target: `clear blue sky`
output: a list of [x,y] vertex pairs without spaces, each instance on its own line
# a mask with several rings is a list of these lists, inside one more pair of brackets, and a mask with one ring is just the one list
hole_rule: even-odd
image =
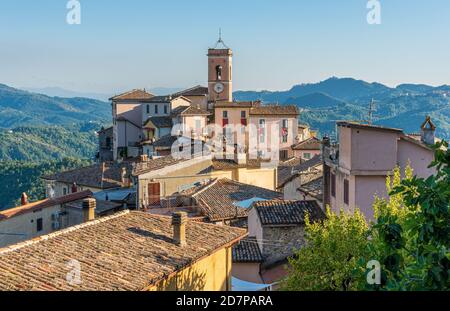
[[263,89],[280,90],[289,88],[294,84],[319,81],[332,76],[347,76],[394,85],[405,82],[434,84],[450,84],[450,0],[413,1],[409,0],[382,0],[382,25],[367,25],[367,0],[229,0],[223,1],[201,0],[80,0],[82,7],[82,25],[66,25],[67,0],[0,0],[0,82],[19,87],[42,87],[57,86],[78,91],[110,93],[137,87],[185,87],[206,82],[206,53],[208,47],[214,45],[219,27],[223,30],[224,41],[235,51],[234,66],[235,89]]

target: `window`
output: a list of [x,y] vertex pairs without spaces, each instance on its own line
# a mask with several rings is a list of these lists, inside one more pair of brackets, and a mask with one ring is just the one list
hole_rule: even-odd
[[259,133],[260,143],[265,143],[265,126],[266,124],[265,119],[260,119],[259,122]]
[[225,127],[229,124],[228,115],[228,111],[223,111],[223,127]]
[[158,105],[156,105],[155,104],[154,109],[155,114],[158,114]]
[[331,174],[331,193],[332,197],[336,197],[336,176],[335,174]]
[[220,65],[216,66],[216,80],[222,80],[222,67],[223,66]]
[[63,187],[63,195],[67,195],[67,188],[65,187]]
[[166,105],[164,105],[164,114],[168,114],[168,106]]
[[112,138],[108,137],[106,139],[106,148],[108,148],[108,150],[111,146],[111,139]]
[[37,231],[37,232],[41,232],[43,229],[43,220],[44,219],[40,218],[36,220],[38,221],[36,223]]
[[349,205],[349,182],[348,180],[344,180],[344,203],[347,205]]
[[287,143],[288,141],[288,127],[289,129],[288,121],[287,119],[283,119],[282,122],[282,126],[281,131],[282,141],[283,143]]
[[288,150],[281,150],[280,153],[280,160],[282,160],[283,161],[288,159]]
[[304,159],[308,160],[311,159],[311,153],[304,153]]
[[150,105],[147,105],[146,108],[147,114],[151,113],[150,112]]
[[246,111],[241,111],[241,125],[243,126],[247,126],[247,120]]

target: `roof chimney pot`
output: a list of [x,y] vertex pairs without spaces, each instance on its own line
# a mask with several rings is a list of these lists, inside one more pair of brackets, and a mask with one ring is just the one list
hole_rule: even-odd
[[26,193],[24,193],[26,192],[22,193],[21,198],[21,205],[23,206],[29,204],[28,199],[28,197]]
[[186,229],[187,217],[188,219],[187,213],[183,212],[175,212],[177,213],[173,213],[172,217],[173,233],[173,239],[174,243],[182,247],[187,245],[186,238]]
[[96,199],[94,198],[87,198],[82,201],[82,207],[83,223],[91,221],[95,219]]

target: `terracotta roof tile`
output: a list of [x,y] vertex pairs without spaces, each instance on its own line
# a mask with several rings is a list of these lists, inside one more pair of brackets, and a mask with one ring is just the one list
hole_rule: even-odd
[[54,180],[60,182],[71,184],[75,182],[77,185],[97,188],[102,189],[106,189],[122,187],[122,169],[125,168],[129,173],[131,170],[131,164],[127,162],[120,163],[104,162],[104,168],[102,164],[95,164],[90,166],[45,176],[41,177],[46,180]]
[[253,203],[253,207],[257,210],[260,219],[263,225],[300,225],[305,223],[305,218],[306,214],[309,214],[310,220],[314,221],[322,219],[326,216],[316,201],[261,201]]
[[50,198],[25,205],[14,208],[8,209],[0,212],[0,221],[3,220],[8,219],[24,214],[28,213],[45,208],[68,203],[91,197],[94,194],[89,190],[85,190],[87,191],[78,192],[70,194],[65,196],[54,198]]
[[209,93],[209,91],[207,87],[204,87],[199,85],[173,94],[171,95],[173,96],[207,96]]
[[160,116],[158,117],[150,117],[145,123],[145,128],[150,127],[151,124],[148,122],[150,122],[157,128],[171,128],[173,125],[172,118],[169,116]]
[[269,200],[278,199],[282,199],[282,194],[274,191],[259,187],[241,183],[224,178],[214,180],[205,186],[205,185],[200,186],[196,191],[188,190],[188,194],[194,198],[197,202],[197,204],[203,214],[208,217],[210,221],[220,221],[238,218],[243,218],[248,216],[248,209],[235,206],[234,203],[251,199],[256,197]]
[[149,99],[155,96],[154,95],[144,90],[136,89],[134,89],[134,90],[123,93],[110,98],[110,100],[116,101],[119,100],[136,100],[136,101],[148,99]]
[[296,144],[291,148],[294,150],[321,150],[321,144],[322,144],[320,140],[314,137],[308,139],[303,141]]
[[248,237],[242,240],[232,248],[232,257],[234,263],[258,263],[263,262],[263,257],[256,238],[254,237]]
[[278,168],[278,187],[282,187],[288,182],[295,178],[300,174],[303,174],[302,179],[310,177],[303,173],[310,171],[313,176],[318,174],[322,175],[322,172],[317,170],[317,167],[322,165],[322,161],[321,156],[317,155],[309,160],[305,162],[298,160],[294,160],[288,163],[292,165],[286,165],[286,162],[281,164]]
[[174,157],[170,155],[162,157],[158,158],[150,159],[148,161],[144,162],[139,162],[135,163],[133,170],[133,176],[137,176],[146,173],[156,170],[162,169],[169,166],[181,163],[187,161],[191,160],[190,159],[178,158],[174,158]]
[[[191,221],[186,223],[186,232],[187,246],[181,247],[173,243],[173,231],[170,217],[156,216],[141,212],[132,212],[126,211],[120,213],[61,231],[35,240],[29,241],[0,250],[0,290],[22,290],[103,291],[130,291],[143,290],[172,274],[188,266],[222,248],[230,246],[246,236],[246,230]],[[72,268],[68,264],[72,259],[80,263],[81,281],[80,285],[72,285],[65,279]]]
[[252,108],[250,111],[250,115],[298,115],[299,113],[297,106],[289,105],[260,105],[262,106]]
[[323,175],[319,175],[312,179],[310,181],[302,185],[298,190],[303,193],[303,194],[308,195],[316,199],[320,202],[324,201],[323,200]]

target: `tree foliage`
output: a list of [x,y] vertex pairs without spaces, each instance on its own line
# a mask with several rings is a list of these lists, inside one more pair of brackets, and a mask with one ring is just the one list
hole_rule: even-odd
[[334,291],[349,290],[353,290],[359,288],[353,275],[354,271],[358,266],[358,262],[361,257],[366,257],[367,247],[366,249],[368,227],[363,215],[357,210],[352,215],[342,212],[338,215],[327,209],[327,219],[322,222],[318,222],[312,223],[307,219],[305,230],[307,245],[296,252],[295,256],[289,260],[292,267],[291,273],[282,286],[284,290],[330,290]]
[[[322,223],[306,223],[306,246],[298,251],[290,261],[292,268],[290,274],[283,283],[283,289],[290,290],[449,290],[450,260],[449,246],[450,238],[450,153],[446,141],[435,145],[435,159],[429,168],[435,168],[436,173],[427,179],[415,177],[409,165],[405,170],[403,179],[400,168],[396,168],[391,177],[387,177],[386,186],[389,194],[389,198],[375,198],[374,209],[376,222],[369,229],[361,213],[334,215],[328,208],[327,219]],[[381,279],[380,284],[369,285],[367,279],[369,271],[366,264],[376,259],[380,263]]]
[[[378,218],[371,231],[372,238],[368,244],[369,250],[381,264],[382,278],[381,284],[367,287],[371,289],[388,290],[448,290],[450,285],[449,281],[450,267],[450,254],[449,250],[450,234],[450,155],[446,141],[435,146],[436,151],[435,160],[429,167],[436,169],[436,174],[426,179],[415,176],[409,176],[400,182],[394,178],[394,185],[390,192],[390,201],[377,201]],[[446,151],[441,147],[446,147]]]

